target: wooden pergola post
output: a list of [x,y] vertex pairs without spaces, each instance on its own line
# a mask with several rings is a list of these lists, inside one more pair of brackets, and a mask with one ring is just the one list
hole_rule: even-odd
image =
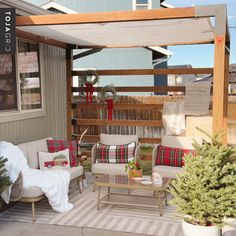
[[73,59],[72,50],[70,49],[66,49],[66,78],[67,96],[67,139],[70,140],[72,136],[72,124],[71,124],[73,116],[72,112],[72,97],[73,95],[71,90],[73,83],[73,77],[71,72],[73,69]]
[[[229,52],[226,47],[229,38],[227,28],[226,9],[222,9],[216,16],[216,30],[214,42],[215,47],[214,50],[214,62],[213,93],[213,133],[215,134],[221,130],[227,133],[228,129],[228,125],[227,121],[228,115],[228,90],[229,56]],[[227,135],[224,135],[221,141],[225,144],[227,144]]]

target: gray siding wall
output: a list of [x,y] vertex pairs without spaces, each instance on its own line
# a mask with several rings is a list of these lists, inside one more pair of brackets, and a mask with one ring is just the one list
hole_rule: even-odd
[[[133,4],[133,0],[54,0],[54,2],[56,2],[62,5],[79,13],[92,12],[116,11],[128,10],[132,10]],[[40,6],[45,4],[49,2],[48,0],[25,0],[36,5]],[[160,6],[160,0],[153,0],[152,3],[152,7],[155,8],[159,8]]]
[[65,50],[55,47],[45,45],[41,45],[40,48],[41,58],[44,58],[41,61],[42,76],[44,77],[45,81],[45,94],[46,116],[31,119],[21,120],[5,123],[0,123],[0,140],[10,141],[16,144],[18,143],[30,141],[46,137],[51,136],[55,138],[62,139],[66,138],[66,73],[65,54]]

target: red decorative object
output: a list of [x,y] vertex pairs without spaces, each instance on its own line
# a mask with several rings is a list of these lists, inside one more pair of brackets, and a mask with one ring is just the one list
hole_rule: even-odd
[[113,99],[106,99],[107,103],[108,118],[108,120],[112,120],[113,108]]
[[88,102],[92,103],[93,99],[93,95],[94,89],[93,88],[93,84],[87,83],[85,84],[86,88],[86,103],[90,103]]
[[193,153],[191,154],[195,155],[195,150],[185,149],[168,147],[166,146],[159,145],[157,148],[156,165],[160,165],[171,166],[180,167],[184,166],[184,156],[190,153]]
[[217,38],[216,39],[219,44],[221,44],[223,40],[223,36],[217,36]]

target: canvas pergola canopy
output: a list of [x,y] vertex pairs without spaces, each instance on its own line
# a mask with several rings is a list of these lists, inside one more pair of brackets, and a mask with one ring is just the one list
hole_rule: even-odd
[[201,43],[212,42],[214,39],[214,31],[208,18],[199,18],[197,19],[180,19],[162,20],[136,21],[122,22],[100,23],[72,24],[26,26],[18,27],[20,30],[52,39],[56,36],[57,40],[74,45],[78,45],[81,47],[138,47],[162,45],[173,45],[182,44],[186,42],[197,43]]
[[[201,73],[213,71],[214,75],[213,98],[213,131],[215,132],[221,129],[227,130],[227,106],[228,70],[230,41],[227,23],[226,5],[210,5],[185,8],[179,8],[133,11],[111,12],[80,14],[72,14],[33,16],[16,16],[17,36],[37,40],[37,41],[62,47],[67,49],[67,66],[68,70],[67,81],[71,80],[72,59],[71,49],[80,48],[112,48],[143,47],[171,45],[206,44],[214,43],[215,47],[214,64],[213,70],[205,69],[186,69],[175,71],[180,74],[193,73]],[[119,71],[120,74],[138,75],[139,74],[170,74],[174,72],[170,69],[166,69],[161,71],[155,70],[133,70]],[[68,104],[72,103],[71,102],[71,93],[70,84],[68,81]],[[114,74],[119,72],[111,72],[103,71],[103,75]],[[70,109],[68,105],[68,115],[71,113]],[[68,136],[71,132],[69,126],[68,128]],[[68,125],[72,122],[68,119]],[[223,142],[227,142],[226,137]]]

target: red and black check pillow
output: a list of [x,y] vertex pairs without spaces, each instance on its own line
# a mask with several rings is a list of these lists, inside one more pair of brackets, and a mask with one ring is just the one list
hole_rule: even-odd
[[134,155],[136,144],[136,142],[132,142],[127,144],[121,145],[107,145],[99,143],[97,144],[96,157],[96,162],[99,163],[115,163],[124,164],[129,162],[127,161],[130,161],[134,159]]
[[63,141],[65,140],[47,140],[48,150],[50,153],[56,152],[67,149],[67,148],[69,149],[69,153],[70,165],[71,167],[75,167],[79,165],[78,152],[78,142],[75,140]]
[[160,145],[158,146],[157,147],[156,161],[155,164],[158,165],[162,165],[171,166],[180,167],[184,166],[184,156],[190,153],[195,154],[195,151],[193,150],[188,149],[174,148]]

